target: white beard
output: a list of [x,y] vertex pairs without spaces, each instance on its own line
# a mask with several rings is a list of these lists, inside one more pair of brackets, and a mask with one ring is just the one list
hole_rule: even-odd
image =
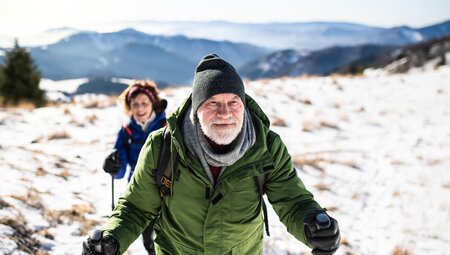
[[207,137],[217,144],[220,145],[227,145],[234,141],[239,134],[241,130],[243,125],[243,121],[241,121],[235,118],[231,118],[231,120],[227,120],[226,123],[234,123],[234,126],[230,128],[220,128],[214,125],[216,123],[223,123],[224,121],[213,120],[209,123],[204,123],[203,119],[199,115],[199,120],[201,128],[206,137]]

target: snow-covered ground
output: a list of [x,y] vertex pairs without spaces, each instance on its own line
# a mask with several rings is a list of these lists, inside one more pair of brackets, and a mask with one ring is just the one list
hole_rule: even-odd
[[[340,224],[343,241],[338,254],[447,254],[450,248],[450,103],[450,65],[434,70],[415,70],[407,74],[391,75],[375,72],[357,77],[292,78],[247,82],[247,92],[254,97],[272,121],[273,129],[282,136],[297,166],[299,175],[318,200]],[[90,230],[103,222],[111,207],[111,178],[101,170],[102,163],[112,146],[117,130],[126,119],[119,105],[111,98],[99,96],[84,96],[72,103],[32,110],[18,109],[0,109],[0,254],[80,254],[82,241]],[[272,210],[269,217],[271,236],[265,238],[265,254],[310,254],[309,249],[289,235]],[[190,93],[190,88],[175,88],[162,91],[169,102],[169,113]],[[128,254],[145,254],[139,239],[130,248]],[[126,185],[125,180],[115,181],[116,199]]]

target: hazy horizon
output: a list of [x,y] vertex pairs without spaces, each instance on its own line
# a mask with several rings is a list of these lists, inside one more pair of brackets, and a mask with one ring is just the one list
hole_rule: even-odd
[[355,23],[370,26],[384,27],[407,26],[418,28],[450,20],[450,1],[440,0],[425,1],[419,0],[408,1],[404,0],[394,1],[382,0],[377,2],[363,1],[355,2],[350,0],[332,1],[322,0],[305,2],[292,0],[282,0],[275,2],[262,2],[254,0],[244,1],[232,0],[225,2],[212,2],[204,0],[155,2],[143,0],[131,0],[126,2],[115,0],[100,0],[92,2],[87,0],[69,1],[44,0],[31,2],[24,0],[9,1],[0,0],[3,11],[0,17],[0,35],[17,36],[30,35],[54,28],[69,27],[80,29],[86,29],[101,30],[102,25],[119,22],[153,20],[158,21],[178,21],[182,22],[195,21],[223,21],[239,23],[306,22],[338,22]]

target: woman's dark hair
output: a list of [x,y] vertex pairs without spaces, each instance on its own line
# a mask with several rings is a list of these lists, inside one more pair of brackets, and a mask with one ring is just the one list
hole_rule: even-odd
[[144,81],[136,81],[130,85],[123,91],[118,98],[124,102],[124,111],[128,114],[131,110],[131,105],[130,107],[131,100],[140,94],[144,94],[148,96],[153,105],[153,108],[156,113],[160,113],[165,110],[165,106],[167,105],[166,101],[159,98],[159,91],[155,82],[151,80],[146,80]]

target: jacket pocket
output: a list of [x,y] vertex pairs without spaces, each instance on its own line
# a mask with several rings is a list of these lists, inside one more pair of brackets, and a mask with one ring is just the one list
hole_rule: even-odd
[[233,221],[241,224],[248,223],[254,220],[260,213],[259,207],[260,199],[259,193],[257,191],[255,183],[253,177],[248,177],[239,182],[232,191],[231,198],[231,217]]
[[257,255],[262,254],[263,237],[262,233],[263,235],[262,229],[258,228],[249,238],[237,245],[232,248],[232,255]]
[[198,252],[194,249],[185,246],[173,240],[168,241],[166,237],[164,237],[160,234],[156,236],[155,241],[155,248],[157,252],[157,254],[166,255],[196,255],[197,253]]

